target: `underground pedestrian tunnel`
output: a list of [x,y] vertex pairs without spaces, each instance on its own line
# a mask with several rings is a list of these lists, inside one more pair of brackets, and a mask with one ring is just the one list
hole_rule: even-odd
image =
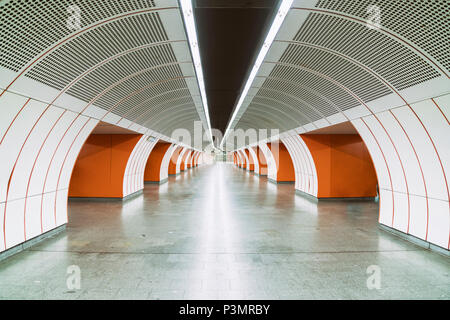
[[[450,153],[449,130],[450,105],[448,1],[384,1],[374,5],[371,1],[333,0],[231,1],[196,0],[108,1],[29,1],[0,1],[0,299],[43,299],[370,299],[449,298],[450,207],[449,200]],[[81,287],[67,289],[67,267],[76,265],[81,272]],[[381,268],[382,288],[369,288],[366,282],[371,265]]]

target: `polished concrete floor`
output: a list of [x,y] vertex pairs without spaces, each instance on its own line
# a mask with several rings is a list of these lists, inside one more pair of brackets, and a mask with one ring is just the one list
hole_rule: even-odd
[[[125,202],[111,201],[69,201],[69,222],[67,230],[27,250],[0,262],[0,298],[7,299],[296,299],[450,299],[450,259],[416,246],[377,228],[378,204],[373,202],[348,202],[338,201],[315,204],[296,194],[293,185],[276,185],[228,164],[216,164],[193,169],[171,178],[165,185],[146,185],[143,195]],[[68,287],[68,266],[77,265],[81,273],[80,289]],[[379,275],[379,288],[368,289],[367,283],[378,283],[372,278]]]

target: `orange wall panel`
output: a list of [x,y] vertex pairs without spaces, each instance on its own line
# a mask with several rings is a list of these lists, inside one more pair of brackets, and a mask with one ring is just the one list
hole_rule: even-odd
[[198,152],[195,157],[195,165],[197,168],[198,164],[198,160],[199,158],[201,153],[199,152]]
[[267,145],[271,151],[274,157],[276,163],[277,169],[277,182],[286,182],[291,181],[295,182],[295,172],[292,160],[290,155],[287,149],[284,144],[280,141],[273,143],[268,143]]
[[254,171],[254,162],[253,158],[248,149],[244,149],[246,150],[244,151],[246,154],[249,160],[249,171]]
[[259,174],[262,175],[267,175],[267,162],[263,152],[261,150],[258,146],[254,147],[253,147],[256,154],[258,158],[259,168]]
[[310,151],[315,163],[318,179],[318,198],[360,197],[372,197],[376,196],[377,177],[370,155],[365,145],[360,136],[355,134],[315,135],[303,134],[302,137]]
[[200,152],[196,152],[196,153],[194,157],[194,164],[193,162],[194,167],[197,167],[198,165],[198,159],[200,155]]
[[120,134],[112,135],[92,134],[86,141],[80,152],[72,173],[69,189],[69,197],[106,197],[123,198],[123,182],[126,166],[131,153],[142,135],[136,134]]
[[188,157],[186,159],[186,168],[188,169],[192,167],[192,158],[194,154],[194,151],[190,151]]
[[190,163],[192,168],[194,168],[196,166],[195,162],[198,152],[196,151],[195,150],[191,156],[191,160]]
[[177,147],[177,148],[173,153],[169,163],[169,170],[168,174],[171,175],[175,175],[177,174],[176,169],[178,158],[179,157],[181,152],[183,149],[183,147]]
[[331,142],[330,135],[301,135],[309,150],[313,158],[318,178],[318,198],[325,197],[331,197],[331,185],[332,181],[331,176]]
[[247,167],[247,159],[246,159],[243,151],[239,152],[241,153],[242,161],[242,167],[245,168]]
[[180,165],[180,171],[185,171],[186,169],[186,161],[187,157],[190,153],[192,151],[188,150],[183,154],[182,159]]
[[160,173],[162,161],[167,151],[171,145],[170,143],[162,142],[158,142],[152,150],[148,159],[146,165],[144,173],[144,181],[154,181],[152,182],[160,181]]

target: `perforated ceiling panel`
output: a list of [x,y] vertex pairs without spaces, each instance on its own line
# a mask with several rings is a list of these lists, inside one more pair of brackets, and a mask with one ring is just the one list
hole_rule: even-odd
[[[125,55],[120,56],[96,69],[84,77],[68,90],[68,93],[86,101],[93,99],[98,92],[101,92],[121,80],[126,82],[126,78],[140,75],[148,70],[160,68],[160,65],[174,66],[177,62],[169,44],[158,46],[152,46],[135,51]],[[118,94],[110,98],[111,94],[107,94],[95,103],[100,106],[113,102]],[[115,91],[120,91],[116,85]]]
[[128,17],[100,26],[83,34],[66,44],[60,47],[34,66],[31,70],[27,72],[27,76],[31,78],[59,89],[61,89],[82,73],[99,63],[122,52],[150,43],[154,43],[168,40],[164,32],[159,31],[162,27],[161,22],[157,13],[147,13],[149,14]]
[[[334,79],[357,94],[363,101],[367,102],[388,94],[391,91],[383,85],[380,81],[360,67],[342,58],[331,53],[314,48],[290,45],[284,53],[279,62],[291,65],[303,67],[317,72],[320,74],[324,74]],[[342,106],[343,110],[350,107],[344,104]]]
[[390,37],[375,30],[368,28],[364,25],[359,24],[333,16],[329,16],[322,14],[312,13],[307,21],[300,29],[293,40],[300,42],[296,45],[303,48],[303,43],[315,45],[336,52],[350,58],[355,59],[376,72],[391,83],[398,89],[402,89],[431,79],[439,76],[439,73],[416,53]]
[[447,70],[450,69],[450,58],[449,54],[450,50],[450,12],[448,0],[398,0],[392,1],[354,0],[350,1],[330,0],[320,0],[316,6],[320,8],[330,9],[349,14],[365,19],[367,18],[367,10],[368,6],[375,4],[380,7],[382,15],[382,24],[384,28],[391,30],[409,40],[427,52],[443,65]]
[[[126,0],[119,1],[85,0],[66,1],[60,0],[12,0],[1,3],[0,24],[0,66],[16,72],[24,71],[20,75],[61,91],[84,102],[86,106],[92,105],[135,123],[164,134],[170,137],[173,131],[180,128],[188,129],[193,137],[194,121],[205,121],[205,117],[180,10],[176,1]],[[77,5],[81,11],[80,28],[75,30],[68,28],[67,21],[69,15],[68,6]]]
[[129,0],[107,1],[78,0],[72,1],[50,0],[17,0],[7,2],[1,7],[0,24],[0,42],[2,49],[0,52],[0,65],[13,70],[18,71],[33,58],[50,46],[73,32],[66,26],[67,16],[67,8],[71,5],[77,5],[84,10],[81,21],[82,25],[88,25],[101,20],[124,12],[147,8],[156,6],[153,0]]
[[[301,128],[306,131],[316,128],[319,121],[321,126],[331,125],[329,118],[337,114],[342,118],[348,112],[362,105],[378,104],[389,95],[399,95],[398,92],[439,79],[448,80],[450,43],[449,2],[445,0],[433,1],[378,1],[374,3],[370,0],[320,0],[313,6],[314,1],[307,2],[295,1],[290,13],[296,13],[287,16],[288,23],[284,30],[289,37],[284,34],[279,34],[264,61],[264,66],[257,75],[257,81],[231,127],[246,129],[263,129],[274,122],[281,132]],[[368,7],[374,4],[378,5],[381,11],[381,28],[367,27]],[[259,118],[268,117],[266,124]],[[269,57],[277,57],[275,61]]]

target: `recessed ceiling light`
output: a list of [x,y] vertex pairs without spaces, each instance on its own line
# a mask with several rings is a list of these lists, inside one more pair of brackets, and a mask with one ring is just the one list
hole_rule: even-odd
[[210,122],[209,111],[206,94],[203,74],[198,42],[197,34],[195,24],[193,9],[191,0],[180,0],[180,4],[188,37],[189,47],[190,45],[191,53],[193,58],[193,62],[197,77],[197,79],[206,117],[211,142],[214,146],[214,142],[212,136],[212,131]]
[[241,107],[244,100],[247,95],[249,90],[258,71],[280,28],[294,0],[282,0],[277,13],[274,19],[267,35],[251,71],[241,95],[235,108],[232,116],[229,122],[226,130],[221,142],[220,147],[223,148],[223,145],[231,128],[233,122],[235,118]]

